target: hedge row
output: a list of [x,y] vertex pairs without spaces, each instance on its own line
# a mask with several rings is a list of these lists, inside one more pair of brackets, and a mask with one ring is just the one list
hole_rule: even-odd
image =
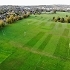
[[18,15],[8,15],[5,20],[2,20],[1,18],[0,23],[0,28],[5,26],[7,24],[11,24],[16,21],[26,18],[30,16],[30,13],[28,11],[26,14],[22,14],[22,16]]
[[59,17],[59,15],[56,19],[56,17],[53,17],[53,21],[57,22],[66,23],[70,23],[70,16],[66,15],[66,17]]

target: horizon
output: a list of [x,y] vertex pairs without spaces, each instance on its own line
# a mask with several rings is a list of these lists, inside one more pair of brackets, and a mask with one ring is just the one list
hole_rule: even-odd
[[[0,5],[1,6],[45,6],[43,5]],[[48,4],[51,5],[68,5],[66,4]],[[46,6],[47,6],[47,5],[46,4]]]

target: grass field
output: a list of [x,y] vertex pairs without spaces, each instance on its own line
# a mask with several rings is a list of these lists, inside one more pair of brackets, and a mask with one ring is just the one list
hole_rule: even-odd
[[58,16],[65,17],[66,15],[70,15],[70,13],[61,12],[63,13],[57,12],[57,14],[46,14],[36,15],[32,15],[28,18],[18,21],[12,24],[8,25],[5,27],[1,29],[0,30],[0,70],[70,70],[70,44],[69,46],[70,42],[70,24],[66,23],[61,23],[52,21],[52,17],[55,16],[55,17]]

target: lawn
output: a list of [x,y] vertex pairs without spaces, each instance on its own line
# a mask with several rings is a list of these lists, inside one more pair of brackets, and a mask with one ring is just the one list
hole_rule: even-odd
[[69,47],[70,41],[70,23],[64,23],[56,22],[52,21],[52,19],[55,15],[55,17],[59,16],[64,17],[67,15],[70,15],[70,13],[62,12],[58,12],[55,14],[46,14],[36,15],[32,15],[28,18],[14,22],[13,24],[10,24],[5,27],[1,29],[0,30],[0,70],[70,70],[70,45]]

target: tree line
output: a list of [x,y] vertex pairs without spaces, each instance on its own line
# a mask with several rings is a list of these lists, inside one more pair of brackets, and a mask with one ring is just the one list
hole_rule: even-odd
[[53,17],[53,21],[57,22],[66,23],[70,23],[70,16],[66,15],[65,17],[58,17],[60,16],[56,17]]
[[0,28],[1,28],[7,25],[7,24],[11,24],[16,21],[26,18],[30,16],[30,12],[22,13],[21,15],[19,14],[14,13],[10,12],[6,17],[5,19],[0,19]]

